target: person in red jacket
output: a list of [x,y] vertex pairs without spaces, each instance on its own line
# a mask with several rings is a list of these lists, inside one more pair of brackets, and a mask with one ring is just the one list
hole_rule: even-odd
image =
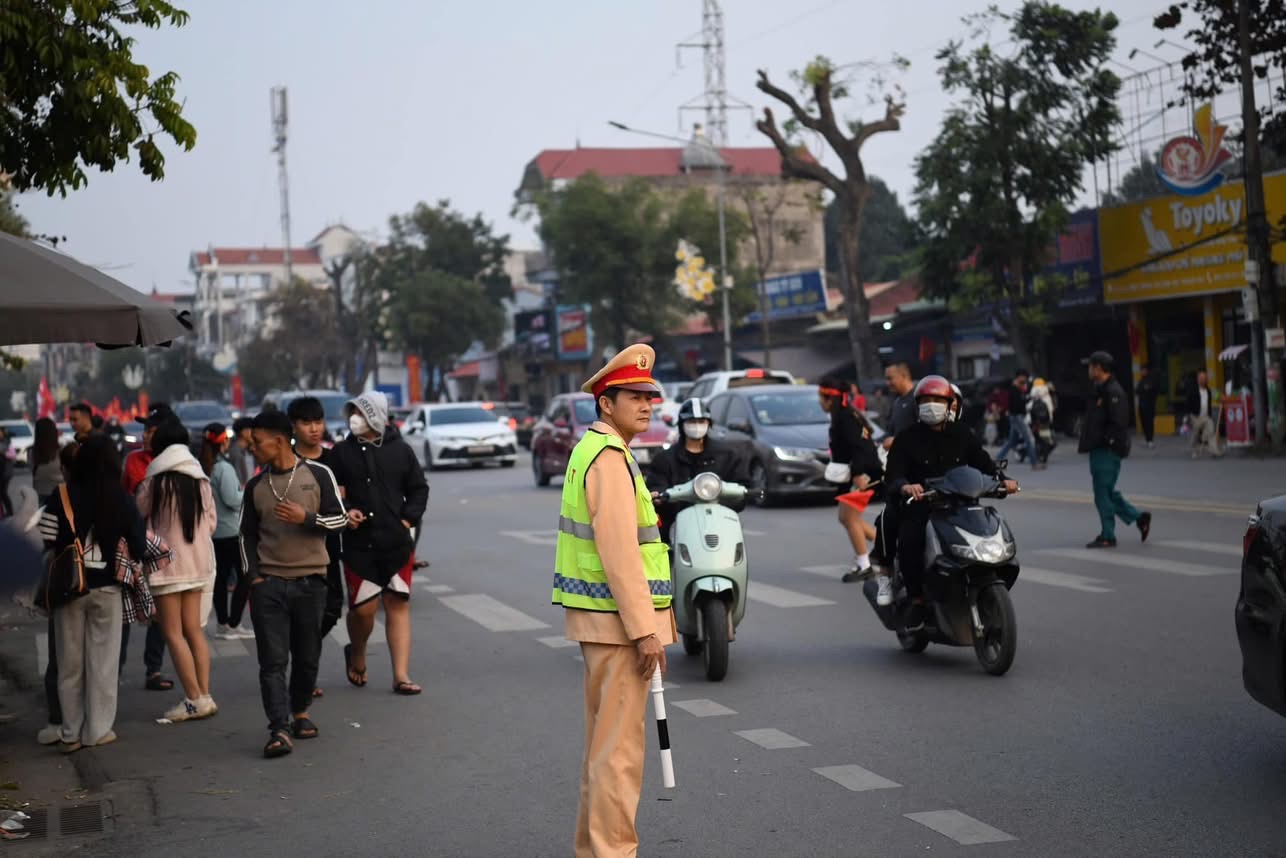
[[142,422],[144,426],[141,448],[130,453],[125,459],[122,476],[122,485],[126,492],[132,496],[145,477],[147,469],[154,457],[151,451],[151,441],[157,427],[168,420],[177,420],[177,416],[166,403],[156,403]]

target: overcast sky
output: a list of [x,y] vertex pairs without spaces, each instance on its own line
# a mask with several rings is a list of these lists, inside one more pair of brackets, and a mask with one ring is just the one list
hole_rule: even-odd
[[[129,164],[110,174],[91,173],[88,186],[63,200],[26,195],[19,209],[39,232],[67,235],[66,251],[142,290],[190,291],[189,252],[215,246],[281,246],[278,189],[270,123],[269,89],[284,84],[290,95],[289,157],[293,244],[302,244],[328,224],[341,221],[362,232],[383,233],[388,216],[423,200],[447,199],[467,213],[480,211],[519,247],[537,246],[532,226],[510,219],[513,194],[527,162],[545,147],[667,145],[608,128],[608,119],[667,134],[681,134],[677,106],[702,94],[701,51],[684,51],[682,69],[675,65],[675,44],[701,32],[701,0],[370,0],[364,3],[311,0],[177,0],[192,13],[186,28],[140,33],[135,56],[156,74],[172,69],[183,77],[178,90],[199,137],[194,151],[167,150],[166,179],[152,184]],[[777,83],[820,53],[840,63],[905,55],[913,65],[900,79],[908,101],[902,132],[874,137],[863,150],[868,172],[884,178],[905,201],[913,185],[912,159],[935,133],[947,100],[938,86],[934,51],[961,31],[960,15],[986,7],[984,0],[917,0],[913,2],[724,0],[728,91],[759,109],[768,102],[754,87],[756,68],[766,68]],[[1179,57],[1150,26],[1162,0],[1119,0],[1108,4],[1120,19],[1118,58],[1138,68],[1156,64],[1142,56],[1128,62],[1129,49],[1139,47],[1170,60]],[[731,112],[730,145],[767,145],[746,111]],[[852,117],[881,113],[855,100],[846,111]],[[1096,3],[1065,0],[1071,8],[1092,8]]]

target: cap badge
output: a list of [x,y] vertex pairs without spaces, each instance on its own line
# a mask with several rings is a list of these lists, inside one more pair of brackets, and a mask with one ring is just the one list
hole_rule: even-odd
[[639,354],[636,359],[636,368],[640,370],[647,370],[649,362],[648,357],[644,354]]

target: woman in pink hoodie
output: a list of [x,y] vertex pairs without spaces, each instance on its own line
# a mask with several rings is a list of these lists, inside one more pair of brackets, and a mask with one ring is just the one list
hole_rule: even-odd
[[215,504],[208,477],[189,448],[188,430],[181,424],[174,420],[157,427],[150,446],[155,456],[137,493],[138,506],[149,525],[171,548],[174,558],[168,567],[148,580],[157,605],[158,619],[186,697],[164,714],[166,719],[177,721],[205,718],[218,712],[210,693],[210,656],[203,626],[203,596],[212,590],[215,572],[212,536],[217,523]]

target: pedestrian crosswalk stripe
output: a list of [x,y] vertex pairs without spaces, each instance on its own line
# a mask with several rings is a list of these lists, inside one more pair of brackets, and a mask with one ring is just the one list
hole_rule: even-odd
[[851,764],[816,768],[812,771],[854,792],[893,788],[901,788],[901,784],[885,778],[860,766]]
[[[340,621],[332,630],[328,636],[342,647],[350,642],[346,622]],[[368,641],[368,645],[386,644],[386,636],[383,623],[377,618]]]
[[557,530],[550,529],[548,530],[510,530],[500,531],[500,534],[529,544],[541,546],[555,546],[557,542]]
[[974,845],[1013,841],[1018,839],[1010,835],[956,810],[941,810],[906,814],[907,818],[933,830],[963,845]]
[[1231,556],[1240,558],[1243,553],[1242,547],[1234,544],[1183,540],[1168,540],[1155,543],[1164,547]]
[[502,603],[488,595],[482,594],[440,596],[440,601],[448,607],[491,631],[523,631],[548,628],[548,624]]
[[437,595],[453,593],[454,592],[454,588],[450,586],[441,584],[428,584],[423,589],[428,593]]
[[1112,592],[1111,588],[1102,586],[1105,582],[1100,579],[1062,572],[1032,567],[1025,565],[1021,567],[1020,582],[1025,581],[1092,593],[1105,593]]
[[569,640],[562,636],[550,636],[546,637],[537,638],[537,641],[550,648],[561,648],[578,646],[578,642]]
[[[1244,517],[1254,510],[1243,505],[1223,503],[1213,503],[1195,500],[1191,501],[1153,496],[1129,494],[1129,498],[1137,507],[1158,510],[1203,513],[1211,515]],[[1020,500],[1071,503],[1085,505],[1093,505],[1093,494],[1089,492],[1070,490],[1042,489],[1026,489],[1018,496]]]
[[774,728],[762,728],[734,732],[736,735],[769,750],[809,747],[810,743]]
[[755,536],[757,537],[766,535],[767,534],[763,531],[752,529],[743,529],[743,534],[747,536]]
[[672,705],[685,711],[698,718],[738,714],[734,710],[709,699],[691,699],[693,700],[674,701]]
[[850,567],[839,564],[825,564],[823,565],[813,565],[800,567],[800,571],[819,576],[832,579],[838,579],[844,574],[849,571]]
[[1118,552],[1112,549],[1091,549],[1056,548],[1038,550],[1036,554],[1059,557],[1082,561],[1090,567],[1101,565],[1118,566],[1135,569],[1146,569],[1189,577],[1205,577],[1235,574],[1238,569],[1211,565],[1186,563],[1150,556],[1135,552]]
[[833,601],[790,590],[757,582],[750,582],[747,589],[746,596],[749,600],[777,607],[789,608],[834,605]]

